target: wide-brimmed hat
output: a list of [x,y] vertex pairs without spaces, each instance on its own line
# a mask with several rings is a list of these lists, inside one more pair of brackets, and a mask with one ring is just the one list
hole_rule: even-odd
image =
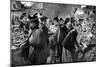
[[39,20],[37,19],[41,19],[43,16],[42,17],[42,13],[36,13],[31,17],[29,14],[29,20],[33,22]]
[[58,22],[59,21],[58,17],[56,17],[52,20],[54,21],[54,20]]
[[67,24],[70,20],[70,18],[66,18],[64,24]]
[[60,21],[64,21],[64,19],[62,18],[60,18]]
[[40,18],[41,22],[44,21],[45,21],[49,18],[45,16],[44,16]]

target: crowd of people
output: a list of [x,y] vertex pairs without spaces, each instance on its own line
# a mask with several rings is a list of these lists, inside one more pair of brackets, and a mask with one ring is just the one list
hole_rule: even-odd
[[[65,61],[64,53],[64,49],[69,51],[71,54],[71,61],[69,62],[78,62],[79,60],[78,56],[78,52],[80,52],[84,53],[84,50],[90,46],[90,43],[89,45],[88,41],[92,41],[90,40],[95,37],[95,33],[93,31],[95,28],[95,24],[92,24],[92,25],[91,29],[83,28],[83,25],[86,24],[82,22],[84,22],[84,19],[82,19],[76,20],[74,16],[72,17],[67,17],[64,19],[61,17],[56,17],[52,19],[51,19],[47,17],[42,15],[43,14],[38,12],[33,14],[27,15],[27,13],[21,13],[23,14],[19,17],[16,17],[14,21],[12,18],[11,22],[12,28],[11,27],[12,31],[13,32],[17,30],[15,24],[16,24],[19,29],[19,31],[24,33],[24,37],[26,37],[25,41],[23,43],[19,44],[17,49],[21,49],[22,51],[22,52],[21,56],[24,57],[24,61],[26,60],[30,61],[26,64],[38,64],[55,63],[62,63],[67,61]],[[82,35],[83,33],[89,31],[87,32],[91,31],[92,32],[87,35],[88,37],[87,43],[86,41],[81,40],[83,39]],[[15,61],[17,60],[14,60],[11,62]],[[65,52],[66,53],[65,55],[68,54]],[[84,58],[83,59],[84,61]]]

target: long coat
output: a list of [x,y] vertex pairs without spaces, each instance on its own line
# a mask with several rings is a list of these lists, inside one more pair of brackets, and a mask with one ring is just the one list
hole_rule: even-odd
[[[44,26],[41,24],[41,28],[35,30],[33,32],[30,38],[29,37],[29,41],[30,45],[34,47],[34,51],[33,52],[30,56],[30,61],[31,59],[32,64],[42,64],[46,63],[47,58],[49,55],[49,49],[47,45],[47,35],[46,31],[47,33],[46,29],[44,32],[44,29],[42,29]],[[43,26],[43,27],[42,27],[42,26]]]

